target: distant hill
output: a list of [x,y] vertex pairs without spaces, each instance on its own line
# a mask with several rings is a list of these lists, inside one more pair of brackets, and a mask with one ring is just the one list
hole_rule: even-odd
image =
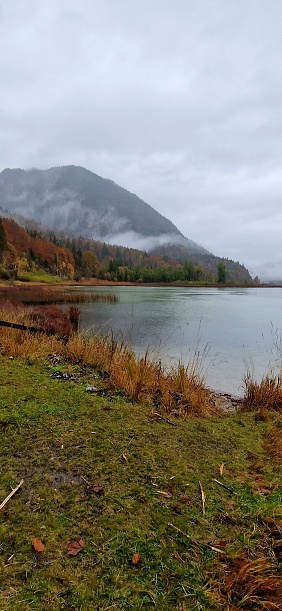
[[51,228],[64,231],[71,235],[92,239],[150,250],[154,247],[169,243],[181,244],[191,254],[210,254],[207,250],[184,236],[171,221],[160,214],[140,198],[109,180],[101,177],[84,168],[75,166],[64,166],[43,170],[4,169],[0,174],[0,206],[14,213],[31,218]]

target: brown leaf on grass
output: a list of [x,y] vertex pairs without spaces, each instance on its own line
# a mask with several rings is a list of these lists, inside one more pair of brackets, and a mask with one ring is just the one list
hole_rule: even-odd
[[225,548],[227,544],[227,542],[222,540],[218,540],[220,541],[212,541],[211,543],[214,547]]
[[82,549],[83,548],[85,543],[83,539],[81,537],[80,539],[69,543],[67,546],[67,551],[68,555],[76,556]]
[[141,557],[140,553],[135,553],[132,558],[132,562],[134,565],[138,564],[141,558]]
[[122,457],[125,462],[128,462],[128,459],[125,453],[124,454],[123,452]]
[[220,466],[219,471],[220,476],[224,475],[223,474],[224,467],[224,463],[223,462]]
[[172,494],[173,493],[164,491],[158,490],[156,491],[163,496],[165,498],[172,498]]
[[12,588],[8,588],[8,589],[2,591],[1,594],[2,597],[6,597],[10,595],[12,592],[13,591]]
[[264,484],[260,484],[258,483],[253,486],[252,491],[253,493],[257,493],[262,496],[266,495],[270,495],[272,494],[274,490],[274,486],[269,486]]
[[271,495],[273,493],[274,487],[272,486],[268,486],[266,487],[262,487],[258,489],[259,493],[262,495]]
[[88,494],[100,494],[104,491],[103,486],[98,485],[88,484],[85,488],[85,492]]
[[45,547],[41,540],[37,539],[35,539],[32,541],[32,545],[35,551],[40,553],[44,552]]

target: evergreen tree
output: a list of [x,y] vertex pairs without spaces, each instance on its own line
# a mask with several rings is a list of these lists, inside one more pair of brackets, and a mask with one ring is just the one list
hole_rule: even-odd
[[226,283],[227,275],[227,273],[225,265],[222,261],[220,261],[217,266],[218,276],[218,283]]
[[5,230],[1,218],[0,220],[0,262],[2,265],[3,261],[3,255],[4,251],[7,247],[7,242]]

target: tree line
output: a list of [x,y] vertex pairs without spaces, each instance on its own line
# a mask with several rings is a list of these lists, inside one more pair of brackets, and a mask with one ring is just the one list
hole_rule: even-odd
[[97,278],[102,280],[118,282],[157,283],[192,283],[220,284],[236,282],[246,282],[245,278],[240,278],[240,266],[243,271],[247,271],[244,267],[229,260],[220,260],[212,255],[199,256],[199,260],[204,264],[198,264],[194,255],[184,260],[176,260],[167,255],[151,254],[135,249],[117,246],[79,237],[58,237],[55,232],[45,235],[35,229],[25,229],[12,220],[0,219],[0,273],[2,277],[8,276],[16,278],[27,272],[42,270],[46,273],[72,280],[79,281],[85,278]]

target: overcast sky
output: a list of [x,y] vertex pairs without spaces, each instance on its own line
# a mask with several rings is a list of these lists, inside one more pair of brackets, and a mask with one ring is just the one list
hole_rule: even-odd
[[171,220],[184,234],[216,254],[244,262],[254,276],[282,278],[282,255],[281,240],[282,218],[282,0],[0,0],[0,171],[6,167],[37,168],[45,169],[57,165],[80,165],[129,189]]

